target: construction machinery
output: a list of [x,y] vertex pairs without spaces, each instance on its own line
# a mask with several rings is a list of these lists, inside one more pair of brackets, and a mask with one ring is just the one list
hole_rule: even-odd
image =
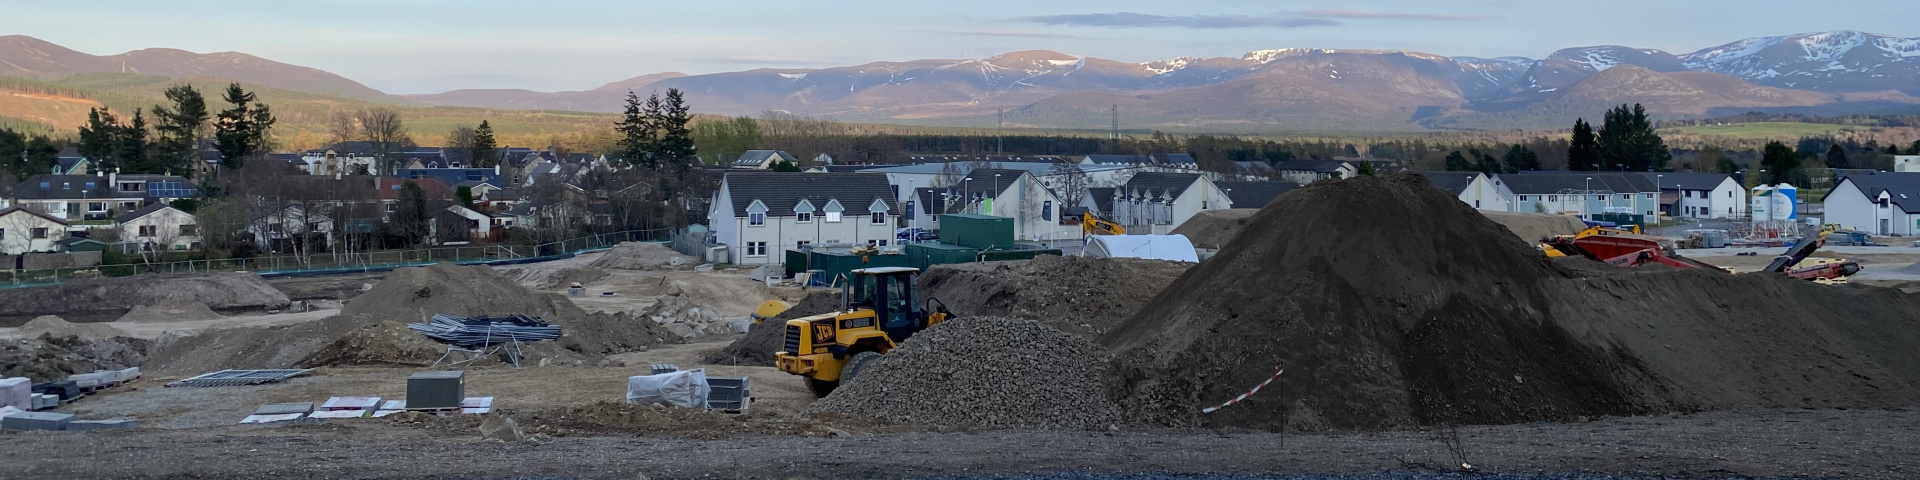
[[1776,257],[1763,271],[1783,273],[1792,278],[1814,281],[1822,283],[1845,283],[1845,278],[1859,272],[1862,267],[1856,262],[1840,259],[1817,259],[1812,263],[1801,264],[1825,244],[1824,240],[1817,237],[1800,238],[1786,253]]
[[906,267],[880,267],[852,270],[842,286],[842,304],[839,311],[787,321],[782,350],[776,353],[775,366],[782,371],[806,377],[809,388],[816,396],[825,397],[839,385],[856,377],[863,368],[916,333],[953,317],[944,304],[936,299],[919,299],[916,290],[918,269]]
[[1589,222],[1589,226],[1573,235],[1563,235],[1551,237],[1542,240],[1538,246],[1549,258],[1554,258],[1572,255],[1581,255],[1577,248],[1570,248],[1576,241],[1590,237],[1605,236],[1638,235],[1639,231],[1638,226],[1631,226],[1627,229],[1615,228],[1611,223],[1599,222]]
[[1083,235],[1123,235],[1127,233],[1125,227],[1117,223],[1103,219],[1091,212],[1082,214]]

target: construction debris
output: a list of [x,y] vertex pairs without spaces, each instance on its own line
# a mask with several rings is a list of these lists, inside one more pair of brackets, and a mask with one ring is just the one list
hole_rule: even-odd
[[654,304],[638,313],[635,317],[647,319],[659,324],[672,333],[690,341],[713,337],[745,333],[745,328],[751,322],[746,317],[736,318],[728,318],[720,315],[717,308],[687,296],[670,294],[658,296]]
[[168,383],[163,386],[168,387],[208,387],[256,385],[281,381],[290,378],[312,372],[312,369],[267,369],[265,370],[222,370]]
[[722,365],[750,365],[771,366],[774,362],[774,353],[780,349],[786,321],[835,311],[842,305],[839,293],[820,292],[809,295],[780,314],[751,326],[745,335],[722,349],[706,356],[703,361],[711,364]]
[[442,314],[433,316],[429,323],[409,323],[408,328],[437,341],[456,347],[476,350],[513,342],[529,342],[558,339],[561,335],[561,328],[547,323],[537,318],[519,314],[513,314],[497,317],[460,317]]
[[927,328],[864,368],[857,378],[838,387],[831,395],[815,403],[808,411],[869,416],[929,426],[1055,430],[1104,430],[1119,423],[1118,409],[1106,400],[1107,380],[1111,374],[1106,351],[1086,338],[1061,332],[1025,318],[971,317],[952,320]]
[[126,331],[106,323],[71,323],[57,316],[45,315],[33,319],[22,325],[19,331],[21,335],[30,338],[35,338],[45,335],[56,337],[76,337],[82,340],[97,340],[118,337],[130,336]]

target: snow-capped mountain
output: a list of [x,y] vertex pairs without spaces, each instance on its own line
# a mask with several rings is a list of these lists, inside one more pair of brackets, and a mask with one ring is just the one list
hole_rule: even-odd
[[1897,90],[1920,96],[1920,38],[1905,38],[1852,31],[1830,32],[1746,39],[1684,55],[1680,58],[1689,69],[1727,74],[1763,85],[1800,89],[1842,92],[1856,92],[1880,90]]

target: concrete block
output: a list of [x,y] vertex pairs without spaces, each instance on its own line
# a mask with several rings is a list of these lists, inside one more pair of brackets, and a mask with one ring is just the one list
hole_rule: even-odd
[[369,410],[376,409],[381,403],[381,397],[331,397],[319,409],[323,411],[348,410]]
[[66,430],[71,431],[127,430],[133,430],[138,428],[138,420],[134,419],[111,419],[107,420],[76,420],[68,423]]
[[65,430],[67,425],[72,422],[74,416],[70,414],[43,412],[24,412],[10,415],[4,418],[0,418],[0,428],[12,430]]
[[314,412],[314,404],[310,402],[302,403],[290,403],[270,404],[264,405],[257,410],[253,415],[262,416],[271,416],[291,414],[298,414],[302,416]]
[[117,382],[128,382],[140,378],[141,373],[138,367],[132,367],[121,370],[114,371],[114,377]]
[[11,406],[24,410],[30,410],[34,409],[31,380],[25,377],[0,378],[0,406]]

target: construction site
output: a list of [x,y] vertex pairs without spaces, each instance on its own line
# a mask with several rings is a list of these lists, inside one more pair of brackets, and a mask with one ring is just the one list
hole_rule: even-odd
[[1282,195],[1263,208],[1197,218],[1180,229],[1204,259],[1192,262],[1037,253],[1029,259],[941,264],[883,262],[863,257],[829,281],[769,281],[767,270],[715,265],[652,243],[631,243],[554,261],[495,266],[442,264],[352,275],[265,278],[247,273],[149,275],[0,291],[0,388],[10,406],[0,443],[6,478],[373,478],[876,478],[1112,478],[1129,475],[1343,478],[1917,478],[1920,468],[1920,254],[1819,245],[1692,250],[1554,215],[1483,214],[1413,174],[1317,182]]

